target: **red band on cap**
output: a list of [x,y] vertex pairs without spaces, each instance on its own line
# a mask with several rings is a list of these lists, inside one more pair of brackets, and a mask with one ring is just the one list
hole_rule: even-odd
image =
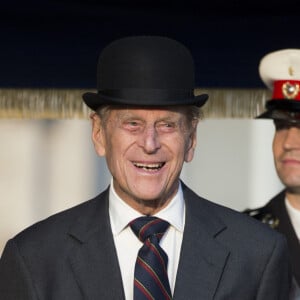
[[298,80],[277,80],[279,81],[274,81],[274,86],[272,99],[288,99],[293,100],[300,101],[300,81]]

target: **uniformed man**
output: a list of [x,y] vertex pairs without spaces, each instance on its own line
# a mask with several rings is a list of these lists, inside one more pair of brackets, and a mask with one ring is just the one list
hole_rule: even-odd
[[291,264],[294,280],[294,286],[291,299],[300,299],[300,294],[299,290],[300,282],[300,177],[300,49],[286,49],[270,53],[263,57],[259,66],[259,73],[262,80],[268,88],[273,91],[272,98],[266,102],[266,111],[256,118],[262,118],[273,119],[275,127],[275,132],[273,140],[273,154],[276,171],[285,188],[264,206],[260,208],[245,211],[250,215],[260,220],[280,232],[284,234],[287,238],[290,254]]

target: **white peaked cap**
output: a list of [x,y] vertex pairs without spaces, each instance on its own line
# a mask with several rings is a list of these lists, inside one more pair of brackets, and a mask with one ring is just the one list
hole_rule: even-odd
[[263,57],[260,62],[259,67],[259,74],[262,80],[269,89],[273,90],[274,81],[283,80],[300,80],[300,49],[285,49],[283,50],[275,51],[268,54]]

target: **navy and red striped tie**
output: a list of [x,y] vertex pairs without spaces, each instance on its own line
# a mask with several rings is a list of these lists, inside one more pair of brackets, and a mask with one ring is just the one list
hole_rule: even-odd
[[168,256],[160,246],[159,241],[169,226],[169,223],[156,217],[148,217],[141,217],[134,220],[130,223],[131,228],[138,238],[144,243],[142,247],[139,251],[135,267],[134,282],[134,300],[146,300],[144,299],[153,300],[172,299],[169,281],[167,272]]

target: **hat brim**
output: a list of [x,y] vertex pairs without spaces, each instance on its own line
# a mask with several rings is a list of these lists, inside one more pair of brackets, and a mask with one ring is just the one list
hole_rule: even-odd
[[157,90],[155,91],[146,91],[138,97],[125,97],[127,98],[109,96],[100,92],[96,93],[88,92],[83,94],[82,97],[86,105],[93,110],[97,110],[100,106],[107,105],[131,105],[151,107],[152,106],[159,106],[192,105],[200,107],[204,105],[208,99],[209,96],[206,94],[201,94],[196,96],[192,95],[176,95],[174,94],[172,98],[167,92],[162,92]]
[[300,101],[295,100],[281,99],[272,99],[268,101],[267,100],[266,107],[267,110],[255,118],[258,119],[286,119],[286,116],[285,118],[284,114],[277,113],[281,111],[296,112],[300,112]]

